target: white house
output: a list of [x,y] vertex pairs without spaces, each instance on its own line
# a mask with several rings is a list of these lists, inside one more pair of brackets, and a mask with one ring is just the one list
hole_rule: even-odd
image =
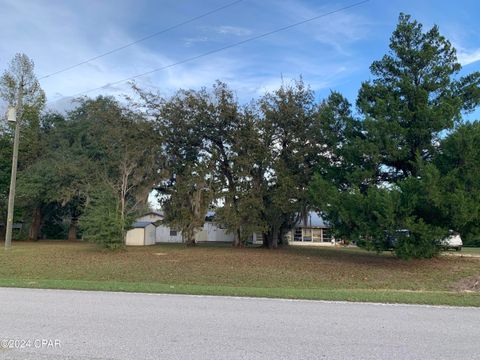
[[[180,231],[162,224],[161,222],[164,218],[163,214],[159,212],[150,212],[138,218],[131,229],[127,231],[126,242],[127,245],[152,245],[156,243],[183,243],[183,238]],[[310,212],[307,217],[306,221],[300,221],[286,236],[288,241],[292,243],[334,243],[331,233],[330,225],[323,220],[316,212]],[[214,212],[209,212],[206,217],[206,220],[201,230],[195,234],[195,238],[196,242],[216,242],[231,243],[234,239],[234,235],[230,233],[220,225],[214,221]],[[253,244],[263,244],[262,234],[253,234],[251,239]]]
[[195,238],[196,242],[233,242],[235,236],[231,233],[228,233],[227,230],[222,228],[217,224],[211,221],[206,221],[203,226],[202,230],[196,233]]
[[183,242],[183,238],[180,231],[177,230],[161,224],[156,226],[156,243],[181,243]]
[[[161,222],[164,218],[163,214],[159,212],[149,212],[136,219],[136,220],[131,229],[127,231],[126,241],[126,245],[152,245],[156,243],[183,243],[183,238],[180,231],[165,225],[161,224]],[[233,242],[234,236],[217,224],[212,221],[212,212],[207,215],[206,221],[201,230],[197,232],[195,236],[196,242]],[[154,242],[151,241],[151,227],[154,228],[155,238]],[[146,238],[148,235],[148,241],[142,240]]]
[[155,227],[155,243],[182,243],[183,241],[182,237],[179,231],[178,231],[160,223],[164,218],[163,213],[159,212],[152,211],[152,212],[147,213],[137,219],[137,221],[141,221],[148,222],[152,223]]
[[136,219],[136,221],[141,221],[150,222],[154,223],[164,219],[163,213],[159,212],[151,211],[153,212],[149,212]]
[[137,246],[154,245],[156,241],[156,229],[155,225],[151,222],[145,221],[137,221],[132,224],[132,228],[127,231],[125,242],[126,240],[126,245],[133,246]]

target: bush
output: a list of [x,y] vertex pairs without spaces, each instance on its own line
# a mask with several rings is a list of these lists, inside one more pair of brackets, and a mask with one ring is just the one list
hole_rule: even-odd
[[480,234],[474,234],[476,235],[470,234],[468,234],[463,240],[464,246],[469,247],[480,247]]
[[113,250],[124,247],[124,237],[125,221],[122,221],[121,214],[118,204],[118,200],[115,193],[111,190],[107,188],[100,188],[95,190],[86,206],[85,211],[80,220],[80,227],[86,240],[90,242],[95,243],[104,248]]
[[423,258],[431,258],[437,255],[441,251],[440,240],[446,236],[446,230],[428,225],[421,220],[419,221],[408,221],[409,236],[403,236],[399,238],[394,250],[396,256],[402,259]]

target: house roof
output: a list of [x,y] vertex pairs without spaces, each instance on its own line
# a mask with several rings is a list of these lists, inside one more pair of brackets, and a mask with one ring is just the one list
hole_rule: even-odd
[[205,221],[210,222],[214,220],[215,216],[216,215],[214,211],[208,211],[205,217]]
[[[307,216],[306,222],[302,220],[299,221],[296,226],[299,227],[325,228],[330,228],[331,226],[327,221],[322,218],[319,214],[313,211],[310,211]],[[206,215],[206,221],[214,221],[215,219],[215,211],[208,211]]]
[[304,218],[297,223],[297,227],[303,227],[330,228],[331,226],[328,222],[321,217],[318,213],[312,211],[308,213],[306,222]]
[[132,228],[144,228],[148,226],[149,225],[153,225],[153,223],[148,221],[137,221],[132,224]]
[[161,212],[155,211],[152,211],[148,212],[144,214],[143,215],[143,216],[150,215],[154,215],[162,217],[164,217],[164,214]]

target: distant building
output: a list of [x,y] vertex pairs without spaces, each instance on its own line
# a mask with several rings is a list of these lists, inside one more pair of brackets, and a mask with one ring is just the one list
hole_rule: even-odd
[[[126,240],[126,245],[138,246],[151,245],[158,243],[183,243],[184,240],[180,231],[163,224],[164,215],[160,212],[149,212],[137,218],[131,229],[127,231]],[[307,217],[306,221],[301,221],[285,236],[290,243],[332,243],[331,227],[315,212],[310,212]],[[230,233],[220,224],[215,221],[215,216],[214,212],[208,212],[205,218],[205,222],[202,228],[196,232],[195,237],[196,242],[207,242],[230,243],[234,241],[234,235]],[[263,243],[263,235],[259,233],[254,233],[249,241],[253,244],[260,245]]]
[[[160,212],[149,212],[136,219],[131,229],[127,231],[126,240],[126,245],[133,245],[137,246],[150,245],[157,243],[183,243],[184,241],[180,231],[163,224],[164,215]],[[195,235],[196,242],[233,242],[235,236],[229,232],[220,225],[214,221],[214,212],[209,212],[206,216],[204,226]],[[151,242],[149,235],[152,231],[150,225],[154,226],[155,236],[155,241]],[[144,229],[143,231],[139,229]]]
[[132,224],[132,228],[127,231],[125,242],[126,242],[126,245],[135,246],[139,246],[154,245],[156,241],[156,229],[155,225],[151,222],[147,221],[137,221]]
[[162,212],[161,212],[152,211],[145,214],[138,218],[137,219],[136,221],[149,221],[153,223],[154,223],[158,221],[163,220],[164,216]]
[[331,227],[324,219],[315,212],[309,212],[306,219],[300,220],[290,232],[288,232],[286,236],[289,242],[294,243],[298,243],[303,242],[331,244],[335,242],[332,236]]

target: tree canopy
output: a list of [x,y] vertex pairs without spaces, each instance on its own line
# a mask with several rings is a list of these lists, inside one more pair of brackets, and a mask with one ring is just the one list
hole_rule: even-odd
[[[333,91],[324,99],[319,99],[301,77],[243,105],[228,84],[218,81],[210,88],[177,90],[172,96],[165,96],[134,86],[140,101],[120,101],[104,96],[78,99],[76,109],[66,114],[42,112],[45,98],[33,74],[33,62],[20,54],[0,82],[0,95],[13,103],[20,83],[29,91],[22,120],[22,145],[20,152],[18,197],[23,213],[38,229],[29,235],[32,239],[63,227],[63,237],[77,238],[78,225],[86,238],[112,248],[119,247],[133,216],[147,209],[148,195],[155,189],[165,214],[164,223],[180,231],[186,243],[195,244],[195,234],[203,227],[208,211],[215,211],[214,220],[234,235],[234,246],[245,246],[254,236],[261,235],[265,247],[274,248],[286,244],[286,234],[312,210],[319,212],[332,226],[337,239],[352,241],[370,250],[381,251],[389,248],[386,239],[401,231],[410,234],[398,239],[394,252],[402,258],[434,256],[441,249],[440,240],[452,230],[460,232],[466,243],[478,244],[480,233],[480,184],[478,179],[480,155],[480,127],[478,122],[465,122],[464,115],[477,109],[480,101],[480,72],[462,75],[455,49],[436,26],[426,30],[408,15],[400,14],[387,54],[370,65],[372,79],[361,84],[355,107],[340,93]],[[12,129],[5,125],[0,128],[0,208],[4,202],[7,190],[9,161],[5,161],[11,151]]]
[[[358,130],[350,135],[350,143],[355,146],[343,146],[339,172],[349,169],[351,181],[340,185],[337,166],[331,166],[318,173],[312,184],[311,192],[319,208],[331,221],[338,236],[357,241],[367,247],[380,251],[385,247],[385,236],[401,229],[408,229],[413,234],[396,247],[397,255],[404,257],[431,257],[439,250],[439,242],[451,229],[464,232],[460,223],[452,221],[471,206],[462,199],[466,192],[456,191],[454,196],[449,190],[461,185],[452,183],[460,180],[454,173],[458,172],[458,164],[450,163],[441,170],[436,167],[447,162],[448,154],[452,149],[452,138],[444,135],[449,132],[459,136],[455,127],[462,123],[462,113],[471,111],[477,107],[480,99],[478,93],[480,73],[473,73],[463,77],[458,76],[461,67],[457,60],[456,52],[450,42],[441,35],[437,25],[425,32],[420,24],[407,15],[400,13],[399,22],[390,40],[390,51],[380,60],[372,62],[371,70],[374,80],[363,83],[358,95],[357,104],[361,117],[355,126]],[[351,159],[350,167],[344,162]],[[448,210],[449,205],[456,211]]]

